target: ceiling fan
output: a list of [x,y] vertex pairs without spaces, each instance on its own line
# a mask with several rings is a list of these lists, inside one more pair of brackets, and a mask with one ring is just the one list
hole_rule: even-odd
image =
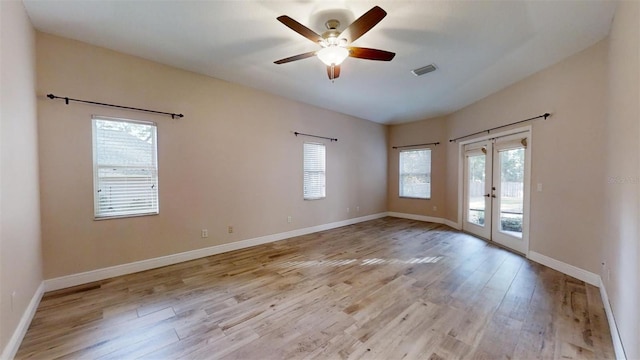
[[323,47],[319,50],[305,53],[278,60],[273,63],[278,64],[282,64],[307,58],[317,56],[327,67],[327,73],[330,80],[338,78],[340,74],[340,65],[347,57],[351,57],[370,60],[385,61],[391,61],[394,57],[396,53],[376,49],[348,46],[374,27],[378,23],[388,14],[382,8],[375,6],[356,20],[343,31],[339,31],[340,22],[332,18],[326,22],[327,31],[320,35],[288,16],[284,15],[277,18],[280,22],[306,38]]

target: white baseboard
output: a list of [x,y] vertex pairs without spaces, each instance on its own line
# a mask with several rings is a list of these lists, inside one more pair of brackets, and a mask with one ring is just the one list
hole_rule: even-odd
[[534,251],[530,251],[527,257],[531,260],[568,275],[592,285],[598,287],[600,286],[600,276],[585,270],[552,258]]
[[[460,224],[447,219],[420,215],[392,212],[385,212],[316,226],[234,242],[146,260],[50,279],[43,281],[38,288],[32,298],[11,338],[0,355],[0,359],[13,359],[23,339],[34,316],[44,292],[70,287],[114,277],[174,264],[222,253],[277,241],[376,219],[388,216],[444,224],[460,231]],[[598,275],[530,250],[528,257],[529,259],[595,286],[599,287],[606,314],[611,332],[616,359],[626,360],[622,343],[604,285]]]
[[24,312],[18,324],[9,341],[3,350],[0,359],[13,359],[15,356],[34,316],[38,307],[45,290],[44,282],[42,282],[36,290],[30,302]]
[[151,259],[143,260],[125,264],[45,280],[45,291],[51,291],[98,281],[114,277],[152,269],[231,251],[273,242],[289,238],[354,224],[380,218],[387,216],[387,212],[370,215],[306,228],[305,228],[224,244],[165,256]]
[[429,222],[447,225],[457,230],[460,230],[460,226],[457,223],[447,219],[422,215],[394,212],[388,212],[387,215],[393,217],[401,218],[420,221]]
[[626,360],[622,342],[608,297],[605,287],[600,276],[585,270],[541,254],[534,251],[530,251],[528,257],[531,260],[590,284],[599,288],[610,330],[616,359],[621,360]]
[[600,282],[599,287],[602,300],[607,318],[612,338],[612,340],[616,358],[618,360],[627,360],[624,350],[622,342],[613,313],[604,284],[600,277]]
[[448,219],[442,219],[444,224],[457,230],[461,230],[462,228],[460,224],[456,222],[452,221]]

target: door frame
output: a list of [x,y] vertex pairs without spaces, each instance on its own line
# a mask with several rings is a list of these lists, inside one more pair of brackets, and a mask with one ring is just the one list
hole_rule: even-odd
[[458,228],[462,229],[463,224],[464,198],[464,172],[465,160],[464,145],[510,135],[527,132],[528,140],[529,156],[525,157],[525,171],[528,175],[528,181],[525,181],[524,190],[524,203],[523,230],[522,239],[525,245],[526,250],[524,254],[528,259],[530,250],[529,243],[530,221],[530,193],[532,173],[531,172],[531,161],[533,150],[533,143],[532,126],[528,125],[508,130],[490,134],[458,142],[458,200],[457,223]]
[[[469,197],[465,193],[465,189],[468,189],[469,180],[468,175],[469,160],[467,154],[470,151],[476,151],[484,148],[485,164],[485,187],[482,194],[489,194],[493,193],[490,188],[492,184],[490,180],[493,175],[493,142],[480,140],[465,144],[463,147],[463,182],[462,219],[462,223],[461,227],[462,231],[469,233],[473,235],[487,240],[491,239],[492,233],[493,221],[486,221],[492,217],[486,215],[492,215],[493,200],[489,197],[484,197],[485,207],[485,221],[484,226],[477,225],[468,221],[468,211],[464,211],[469,207]],[[472,149],[465,149],[467,145],[473,145]],[[487,167],[489,170],[487,173]]]

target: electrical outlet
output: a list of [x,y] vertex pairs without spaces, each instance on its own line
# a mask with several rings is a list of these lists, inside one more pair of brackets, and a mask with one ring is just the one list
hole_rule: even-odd
[[292,217],[290,214],[287,218],[287,222],[290,223],[292,223]]
[[11,295],[11,311],[14,311],[15,297],[16,299],[17,292],[18,291],[14,290]]
[[433,211],[437,211],[437,206],[433,206]]
[[232,225],[229,225],[228,228],[228,233],[230,234],[234,232],[234,229]]
[[360,207],[358,206],[356,206],[356,212],[359,212],[360,211]]
[[350,209],[348,206],[346,209],[347,213],[351,212],[350,211]]
[[208,229],[202,229],[201,232],[201,237],[204,238],[208,238]]

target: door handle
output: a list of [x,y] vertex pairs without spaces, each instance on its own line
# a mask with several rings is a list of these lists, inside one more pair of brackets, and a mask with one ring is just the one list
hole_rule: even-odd
[[486,195],[483,196],[485,197],[490,197],[491,195],[490,194],[486,194]]

